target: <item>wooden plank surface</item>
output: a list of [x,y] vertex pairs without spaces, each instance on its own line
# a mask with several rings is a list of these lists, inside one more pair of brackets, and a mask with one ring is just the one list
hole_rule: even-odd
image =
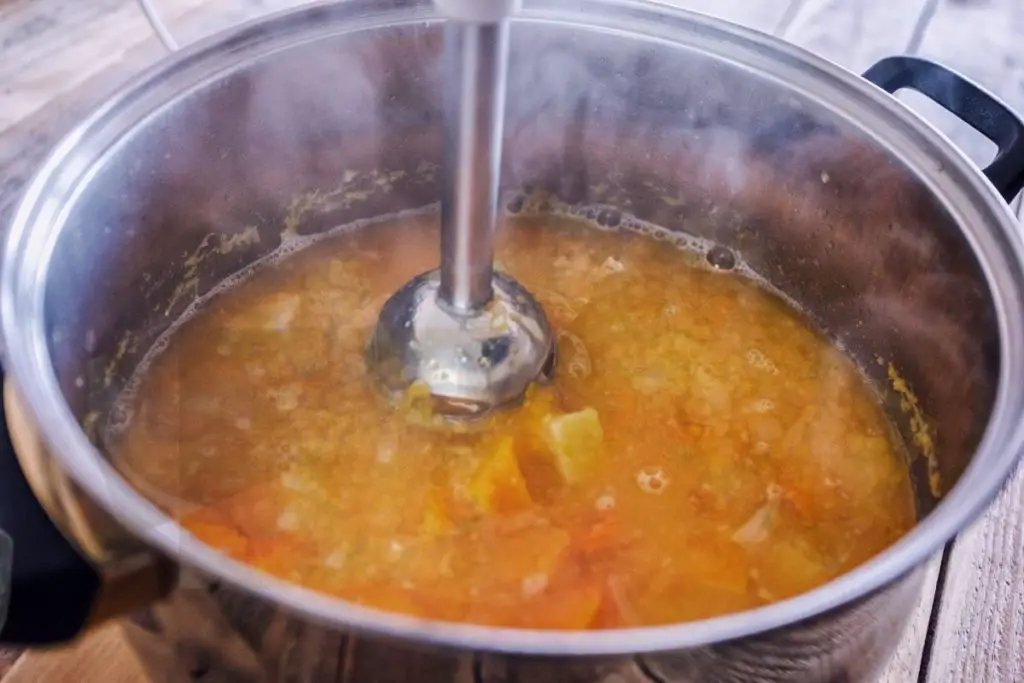
[[904,635],[887,667],[877,683],[916,683],[926,665],[924,659],[930,635],[930,628],[933,611],[937,597],[937,588],[942,556],[940,555],[930,561],[928,567],[920,601],[906,628]]
[[916,31],[933,0],[805,0],[782,35],[785,39],[858,73],[862,72],[883,57],[906,53]]
[[[69,3],[65,0],[20,0],[7,4],[0,0],[0,151],[0,221],[4,221],[35,168],[59,137],[116,87],[166,54],[133,0],[105,0],[95,3]],[[182,44],[266,13],[300,4],[306,0],[155,0]],[[19,58],[8,60],[8,52],[19,53],[28,42],[39,61],[24,63]],[[20,119],[4,116],[9,104],[23,114]],[[69,27],[84,23],[91,27],[90,31],[72,31]],[[108,60],[107,53],[120,55],[118,60]],[[106,6],[106,14],[93,11]],[[19,64],[20,68],[9,68],[9,62]]]
[[806,0],[681,0],[676,3],[689,9],[768,33],[781,34],[793,15]]
[[5,650],[0,647],[0,680],[4,680],[6,675],[12,668],[18,660],[20,655],[20,652],[13,650]]
[[980,521],[958,537],[947,561],[945,588],[932,641],[927,680],[936,683],[971,683],[992,682],[1021,683],[1024,679],[1024,470],[1018,474],[993,507]]
[[[123,61],[129,49],[152,35],[148,25],[134,3],[121,0],[91,0],[87,2],[60,2],[44,1],[16,3],[0,12],[0,48],[4,52],[0,64],[0,81],[4,88],[3,105],[0,109],[0,132],[26,119],[40,110],[59,92],[71,90],[85,83],[95,75],[117,66],[133,66]],[[167,8],[172,19],[204,0],[177,0]],[[52,89],[49,84],[60,85]]]
[[3,683],[146,683],[141,665],[127,645],[119,625],[110,625],[98,631],[76,646],[50,651],[32,652],[21,658],[7,676],[3,678]]
[[[58,131],[66,127],[108,88],[160,56],[160,50],[130,0],[91,0],[87,3],[64,0],[0,0],[0,186],[0,216]],[[858,72],[881,57],[909,50],[938,59],[976,79],[1024,112],[1018,57],[1024,53],[1012,46],[1022,33],[1020,2],[1011,0],[690,0],[685,3],[697,10],[780,35]],[[928,672],[930,681],[1024,681],[1021,587],[1024,580],[1022,545],[1024,480],[1020,477],[989,515],[961,538],[950,557],[947,586],[952,584],[939,611]],[[36,654],[23,659],[5,683],[73,680],[77,683],[135,681],[103,667],[103,661],[122,662],[120,671],[129,671],[116,630],[95,634],[71,652]],[[302,0],[158,0],[185,41],[259,13]],[[932,562],[927,592],[884,681],[902,683],[917,681],[932,609],[938,562]],[[984,162],[987,148],[959,124],[919,102],[912,102],[973,157]],[[71,671],[68,679],[56,678],[57,672]]]

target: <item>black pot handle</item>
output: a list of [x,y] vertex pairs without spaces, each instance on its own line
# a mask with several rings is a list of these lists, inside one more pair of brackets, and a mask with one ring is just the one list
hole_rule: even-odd
[[895,56],[880,60],[863,74],[864,78],[891,94],[906,88],[912,89],[928,97],[962,120],[998,146],[998,152],[994,160],[983,172],[1008,203],[1012,201],[1024,186],[1024,122],[998,99],[964,77],[945,67],[919,57]]
[[[101,582],[99,573],[64,536],[49,517],[32,491],[21,469],[12,444],[4,411],[0,409],[0,644],[32,646],[63,643],[71,640],[86,628],[99,593]],[[4,376],[0,370],[0,386]]]

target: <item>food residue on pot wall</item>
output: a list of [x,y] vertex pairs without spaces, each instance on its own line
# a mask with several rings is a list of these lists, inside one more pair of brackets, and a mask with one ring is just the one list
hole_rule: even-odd
[[[295,197],[289,204],[288,212],[284,219],[281,234],[282,242],[300,235],[299,229],[304,219],[312,213],[323,213],[351,208],[375,195],[392,191],[394,183],[406,177],[406,172],[401,170],[387,171],[374,170],[366,172],[348,170],[343,173],[341,183],[331,190],[315,190],[303,193]],[[424,182],[433,180],[437,165],[422,161],[414,173],[417,182]]]
[[[199,297],[199,279],[198,268],[212,255],[226,255],[243,248],[259,243],[260,239],[257,227],[253,225],[248,225],[238,232],[233,234],[215,233],[208,233],[192,253],[185,259],[183,271],[180,277],[180,281],[171,296],[164,311],[164,316],[169,316],[176,306],[184,296],[189,295],[194,299]],[[216,244],[211,244],[211,240],[216,240]]]
[[880,365],[886,365],[887,376],[893,391],[900,397],[900,409],[908,418],[908,424],[912,439],[918,454],[925,459],[928,472],[928,481],[931,494],[937,499],[943,494],[940,470],[936,454],[935,439],[935,428],[930,424],[920,407],[920,401],[907,382],[899,373],[892,363],[886,364],[880,357],[878,361]]

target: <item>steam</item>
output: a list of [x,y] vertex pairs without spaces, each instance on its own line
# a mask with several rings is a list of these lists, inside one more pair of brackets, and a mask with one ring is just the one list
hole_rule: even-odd
[[[812,310],[830,330],[894,348],[912,341],[923,355],[941,360],[946,376],[932,380],[936,400],[961,405],[960,388],[979,371],[971,329],[981,297],[973,265],[953,257],[960,246],[936,237],[936,225],[947,219],[908,173],[854,131],[827,124],[827,113],[790,97],[781,86],[692,50],[646,39],[536,22],[513,27],[505,155],[506,187],[539,183],[549,185],[567,205],[610,207],[632,214],[621,226],[662,226],[690,233],[704,248],[717,243],[738,249],[745,271],[763,273],[783,291],[813,301]],[[439,164],[438,131],[441,113],[441,31],[439,25],[351,33],[273,54],[198,94],[186,118],[169,122],[160,170],[135,189],[170,229],[233,233],[250,222],[259,225],[267,264],[276,257],[284,210],[298,195],[317,192],[322,200],[348,178],[375,170],[406,172]],[[386,173],[357,188],[369,218],[436,202],[436,183],[425,173],[417,191],[391,192]],[[217,290],[211,276],[184,312],[193,313]],[[913,285],[927,280],[935,295],[915,300]],[[168,321],[159,320],[164,332],[156,348],[166,342]],[[856,319],[855,311],[867,311],[876,318]],[[395,245],[392,258],[400,258],[404,245]],[[927,279],[941,267],[946,276]]]

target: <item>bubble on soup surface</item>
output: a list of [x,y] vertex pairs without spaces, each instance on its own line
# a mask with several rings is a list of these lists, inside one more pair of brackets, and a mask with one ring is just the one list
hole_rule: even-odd
[[727,248],[716,245],[707,252],[706,259],[709,265],[718,270],[730,271],[736,268],[737,264],[737,260],[735,254]]
[[636,479],[639,488],[646,493],[654,495],[658,495],[662,494],[669,484],[671,480],[661,467],[646,467],[637,472]]

